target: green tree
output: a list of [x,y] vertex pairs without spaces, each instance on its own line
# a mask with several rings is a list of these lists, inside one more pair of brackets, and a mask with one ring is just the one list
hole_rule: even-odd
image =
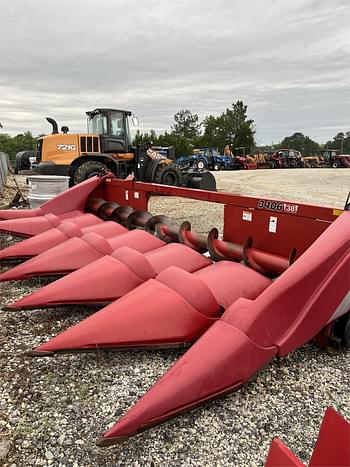
[[178,135],[173,132],[166,132],[157,136],[154,130],[151,130],[150,133],[142,133],[138,130],[135,136],[133,141],[133,145],[144,144],[151,142],[156,146],[174,146],[176,156],[189,155],[192,151],[193,146],[185,136]]
[[174,115],[174,123],[171,128],[172,128],[173,132],[176,136],[181,137],[188,138],[189,140],[193,140],[200,135],[200,126],[199,119],[197,114],[193,114],[190,110],[186,109],[182,109]]
[[329,141],[325,143],[324,147],[327,148],[337,150],[345,154],[350,154],[350,131],[346,131],[348,132],[338,132],[334,137],[332,141]]
[[296,132],[291,136],[285,137],[278,146],[279,148],[294,149],[300,151],[304,155],[311,155],[317,153],[320,149],[320,145],[307,136],[304,135],[300,132]]
[[35,150],[36,146],[36,139],[29,130],[26,132],[13,137],[5,133],[0,133],[0,151],[7,153],[12,161],[15,160],[15,157],[18,152],[26,150]]
[[221,152],[228,143],[234,147],[240,147],[244,146],[251,149],[255,146],[255,142],[254,138],[255,130],[254,120],[248,119],[247,112],[247,107],[243,102],[239,100],[232,104],[231,108],[227,108],[226,111],[217,117],[210,115],[206,117],[202,124],[204,128],[204,132],[200,140],[202,146],[218,147]]

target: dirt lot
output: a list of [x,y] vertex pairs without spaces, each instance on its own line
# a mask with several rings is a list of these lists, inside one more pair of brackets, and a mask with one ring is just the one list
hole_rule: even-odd
[[[350,350],[331,356],[309,343],[296,352],[271,364],[253,381],[237,392],[193,411],[137,437],[117,447],[103,449],[95,447],[95,439],[137,400],[182,354],[180,350],[165,351],[106,353],[83,355],[64,355],[51,358],[31,358],[24,352],[47,340],[88,315],[88,310],[57,310],[0,313],[0,376],[1,388],[0,411],[0,462],[7,466],[40,465],[73,466],[245,466],[262,465],[272,438],[279,435],[303,461],[308,460],[325,408],[331,404],[350,420],[350,367],[349,363]],[[349,189],[350,171],[327,169],[297,169],[293,170],[220,172],[216,174],[219,189],[248,195],[343,207]],[[222,207],[213,204],[156,197],[151,202],[151,212],[165,213],[177,220],[191,220],[195,229],[204,233],[212,226],[222,227]],[[0,284],[2,306],[40,287],[46,281],[33,280]],[[3,246],[13,243],[14,238],[3,234],[0,239]]]
[[[343,208],[350,189],[350,170],[318,169],[290,169],[286,170],[221,171],[215,173],[218,190],[253,196],[276,199],[288,200],[320,205],[327,205],[339,208]],[[215,226],[221,231],[223,223],[223,206],[215,204],[183,199],[175,199],[158,197],[151,199],[150,210],[155,213],[162,213],[166,212],[177,221],[184,220],[189,220],[197,231],[207,233],[210,228]]]

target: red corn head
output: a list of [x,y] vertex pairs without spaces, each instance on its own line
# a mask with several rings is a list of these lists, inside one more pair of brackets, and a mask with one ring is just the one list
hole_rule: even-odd
[[0,210],[0,219],[8,220],[13,219],[20,219],[37,217],[52,213],[56,215],[69,214],[67,207],[69,207],[69,211],[77,211],[75,210],[84,211],[88,197],[104,180],[107,177],[93,177],[61,193],[43,204],[39,207],[35,209],[16,210],[14,209]]
[[[348,311],[350,306],[348,273],[350,256],[349,247],[349,230],[350,212],[344,212],[308,249],[298,260],[294,263],[274,282],[254,300],[243,298],[236,300],[226,311],[176,364],[97,442],[101,446],[120,442],[125,439],[209,400],[236,389],[246,382],[276,355],[286,355],[314,337],[325,326]],[[205,269],[196,274],[203,274]]]
[[267,364],[277,352],[277,348],[273,346],[268,348],[260,347],[250,340],[244,332],[226,322],[223,318],[212,325],[206,332],[150,390],[113,426],[98,440],[97,445],[104,446],[119,443],[132,436],[207,401],[237,389],[251,378],[262,366]]
[[90,221],[96,222],[89,226],[80,228],[75,221],[65,221],[57,226],[39,234],[8,247],[0,251],[0,260],[21,259],[26,259],[35,256],[56,246],[73,237],[80,237],[88,233],[93,232],[98,233],[104,237],[109,238],[118,234],[121,233],[127,232],[127,229],[116,223],[111,221],[103,222],[93,216]]
[[0,232],[3,232],[25,237],[31,237],[46,231],[52,228],[57,227],[64,221],[71,221],[75,223],[80,227],[82,227],[102,222],[102,220],[92,214],[84,213],[81,211],[72,211],[65,214],[58,215],[48,214],[42,216],[0,221]]
[[111,254],[114,250],[123,246],[128,246],[138,251],[145,252],[164,245],[162,241],[144,231],[138,230],[123,233],[107,240],[100,235],[92,232],[80,237],[74,237],[59,245],[7,271],[0,275],[0,281],[17,280],[25,279],[38,276],[53,275],[64,275],[82,267],[100,258],[105,255]]
[[[331,407],[328,407],[324,416],[316,443],[308,466],[311,467],[321,466],[334,467],[350,467],[350,423]],[[304,467],[304,465],[284,443],[277,438],[274,438],[270,446],[268,456],[264,465],[266,467],[278,467],[282,466],[289,467]]]
[[[192,274],[176,267],[170,267],[159,274],[155,280],[151,279],[122,298],[51,340],[35,349],[35,354],[39,355],[43,352],[50,352],[80,350],[93,350],[98,348],[159,347],[179,346],[193,342],[221,316],[222,308],[208,285],[212,278],[219,276],[222,282],[231,278],[231,301],[235,301],[239,297],[247,295],[254,298],[272,282],[255,272],[235,263],[222,263],[208,266]],[[249,278],[251,289],[247,294],[244,282]],[[200,278],[200,273],[206,271],[206,282]],[[21,305],[21,301],[13,305]]]
[[187,271],[192,272],[204,267],[211,263],[209,259],[181,244],[169,244],[143,254],[139,253],[127,247],[123,247],[117,250],[111,255],[107,255],[53,282],[7,307],[13,309],[43,308],[65,304],[105,304],[113,301],[124,295],[169,266],[174,265]]

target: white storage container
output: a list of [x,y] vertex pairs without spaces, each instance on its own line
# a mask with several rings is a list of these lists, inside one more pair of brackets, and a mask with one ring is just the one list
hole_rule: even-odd
[[27,177],[27,181],[29,186],[28,200],[31,208],[35,208],[39,206],[69,188],[69,177],[65,176],[47,175],[32,175]]

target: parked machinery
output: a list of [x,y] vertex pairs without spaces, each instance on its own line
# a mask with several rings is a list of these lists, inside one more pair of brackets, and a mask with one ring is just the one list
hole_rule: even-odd
[[111,172],[118,178],[125,178],[132,173],[137,180],[171,185],[210,190],[215,190],[216,186],[214,177],[207,171],[199,171],[192,168],[179,168],[172,159],[155,150],[151,145],[132,147],[129,126],[129,120],[136,124],[137,120],[130,111],[113,109],[100,108],[87,112],[88,134],[70,134],[67,126],[61,127],[62,133],[58,133],[58,126],[55,120],[51,118],[46,118],[52,126],[52,134],[38,138],[36,158],[40,174],[55,175],[68,175],[71,179],[71,185],[76,184],[98,173],[102,170]]
[[233,151],[235,162],[236,167],[240,169],[256,169],[257,167],[257,163],[249,159],[249,156],[246,155],[249,150],[249,148],[245,147],[235,147]]
[[350,168],[350,155],[342,154],[338,154],[337,151],[329,149],[325,149],[320,152],[320,154],[316,156],[307,156],[303,157],[305,167],[313,168],[320,167],[345,168]]
[[247,158],[252,164],[255,164],[257,169],[269,169],[274,167],[272,167],[272,163],[270,160],[268,155],[267,154],[257,153],[259,154],[248,155]]
[[232,155],[220,154],[219,153],[217,148],[203,147],[204,148],[194,149],[192,155],[179,157],[176,162],[181,168],[188,165],[197,169],[202,170],[206,169],[211,170],[217,171],[222,170],[230,170],[239,169],[240,167],[235,164],[235,160]]
[[269,159],[271,164],[271,168],[291,168],[304,167],[304,164],[302,156],[300,152],[293,149],[280,149],[274,152],[269,155]]
[[20,170],[29,170],[31,169],[33,164],[35,164],[36,160],[36,156],[35,151],[29,150],[25,150],[27,151],[21,151],[16,154],[15,163],[15,174],[18,174]]

